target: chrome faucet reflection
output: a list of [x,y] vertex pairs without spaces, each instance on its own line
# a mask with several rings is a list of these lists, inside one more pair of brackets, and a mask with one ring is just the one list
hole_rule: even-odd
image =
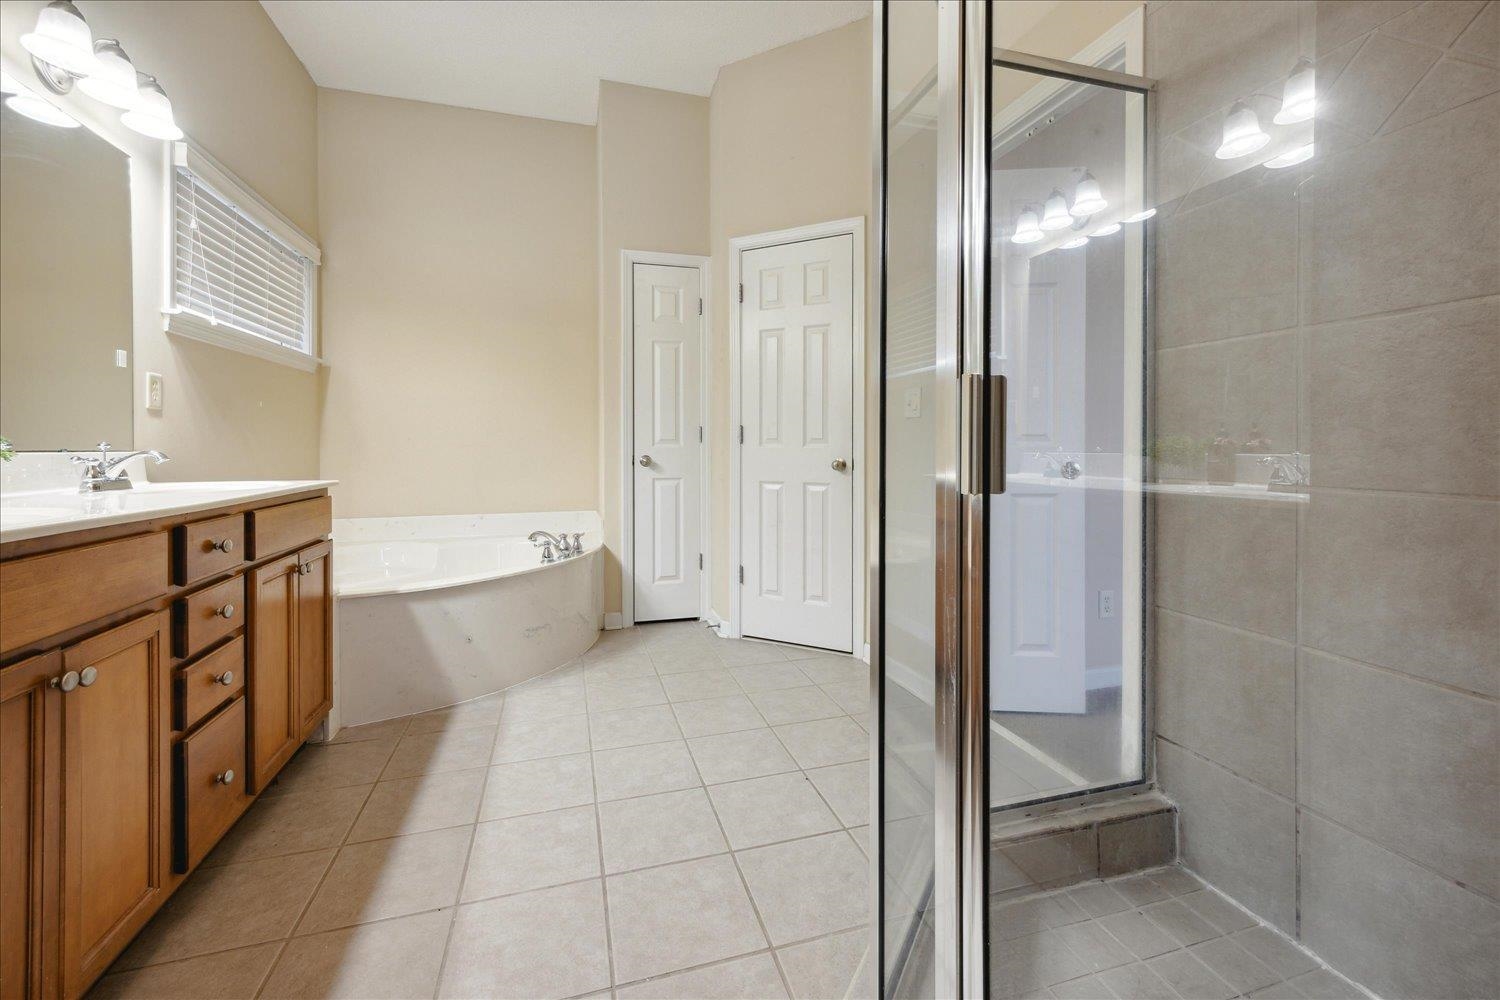
[[98,457],[69,453],[69,460],[81,470],[79,493],[87,493],[131,489],[133,485],[123,464],[131,458],[143,455],[152,459],[156,465],[170,461],[168,456],[156,450],[140,450],[114,455],[110,454],[110,444],[106,441],[101,441],[98,446],[99,453]]
[[[534,545],[543,548],[542,563],[551,563],[562,559],[566,559],[582,553],[583,549],[581,533],[574,533],[570,541],[567,532],[561,532],[556,535],[540,530],[531,532],[528,538]],[[553,555],[555,547],[557,555]]]

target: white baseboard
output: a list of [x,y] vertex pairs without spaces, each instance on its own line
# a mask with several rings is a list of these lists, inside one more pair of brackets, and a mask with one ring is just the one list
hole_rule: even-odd
[[711,628],[717,629],[722,621],[717,613],[710,608],[703,616],[701,620],[705,622]]
[[1085,684],[1086,690],[1096,690],[1121,686],[1122,680],[1122,668],[1118,665],[1088,668],[1085,671]]
[[604,630],[617,630],[623,628],[623,613],[619,612],[606,612],[604,616]]
[[864,643],[859,657],[864,663],[869,664],[871,659],[871,649],[869,643]]
[[724,638],[732,637],[732,633],[729,622],[715,610],[711,608],[706,619],[714,628],[719,637]]

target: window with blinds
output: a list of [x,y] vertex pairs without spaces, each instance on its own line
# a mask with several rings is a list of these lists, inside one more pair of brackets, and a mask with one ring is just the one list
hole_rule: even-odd
[[[267,354],[263,347],[285,348],[310,358],[315,354],[314,315],[315,261],[293,247],[252,215],[253,209],[243,207],[212,186],[186,163],[174,164],[172,217],[173,259],[172,295],[168,327],[191,327],[185,332],[257,354]],[[263,342],[233,343],[234,333]]]

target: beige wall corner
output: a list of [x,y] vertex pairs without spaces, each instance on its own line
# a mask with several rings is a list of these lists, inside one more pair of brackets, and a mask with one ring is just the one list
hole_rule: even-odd
[[[181,480],[314,477],[318,472],[318,376],[207,345],[169,337],[162,332],[163,232],[162,174],[167,146],[128,131],[103,106],[76,93],[59,102],[131,156],[132,189],[134,438],[137,447],[155,447],[173,456],[173,463],[152,470],[153,478]],[[157,76],[173,102],[175,117],[186,133],[301,228],[317,236],[316,87],[258,2],[238,1],[206,4],[163,2],[90,4],[86,13],[95,37],[118,37],[139,66]],[[34,26],[41,0],[7,0],[0,8],[0,49],[15,66],[30,67],[17,38]],[[160,372],[166,379],[166,408],[150,414],[143,407],[144,372]]]
[[601,80],[597,130],[598,178],[598,339],[599,391],[598,470],[605,537],[604,611],[619,612],[622,606],[620,545],[622,538],[621,341],[621,250],[704,255],[709,254],[709,98]]
[[866,18],[844,27],[796,42],[722,68],[710,98],[710,229],[713,260],[711,322],[710,459],[714,472],[709,506],[714,577],[711,590],[714,609],[728,615],[732,580],[730,525],[730,411],[728,241],[735,237],[857,216],[868,220],[872,217],[870,20]]
[[320,215],[324,249],[322,310],[327,395],[321,433],[324,475],[341,481],[335,497],[341,517],[596,509],[597,499],[597,352],[594,128],[324,89],[319,95]]

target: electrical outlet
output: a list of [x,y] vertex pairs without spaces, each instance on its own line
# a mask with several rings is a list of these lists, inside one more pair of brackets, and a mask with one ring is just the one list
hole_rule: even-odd
[[1103,619],[1115,619],[1115,590],[1100,590],[1098,594],[1098,618]]
[[913,387],[906,390],[904,397],[904,414],[907,419],[915,419],[921,416],[921,387]]
[[160,412],[163,407],[163,377],[159,373],[146,372],[146,410],[153,412]]

